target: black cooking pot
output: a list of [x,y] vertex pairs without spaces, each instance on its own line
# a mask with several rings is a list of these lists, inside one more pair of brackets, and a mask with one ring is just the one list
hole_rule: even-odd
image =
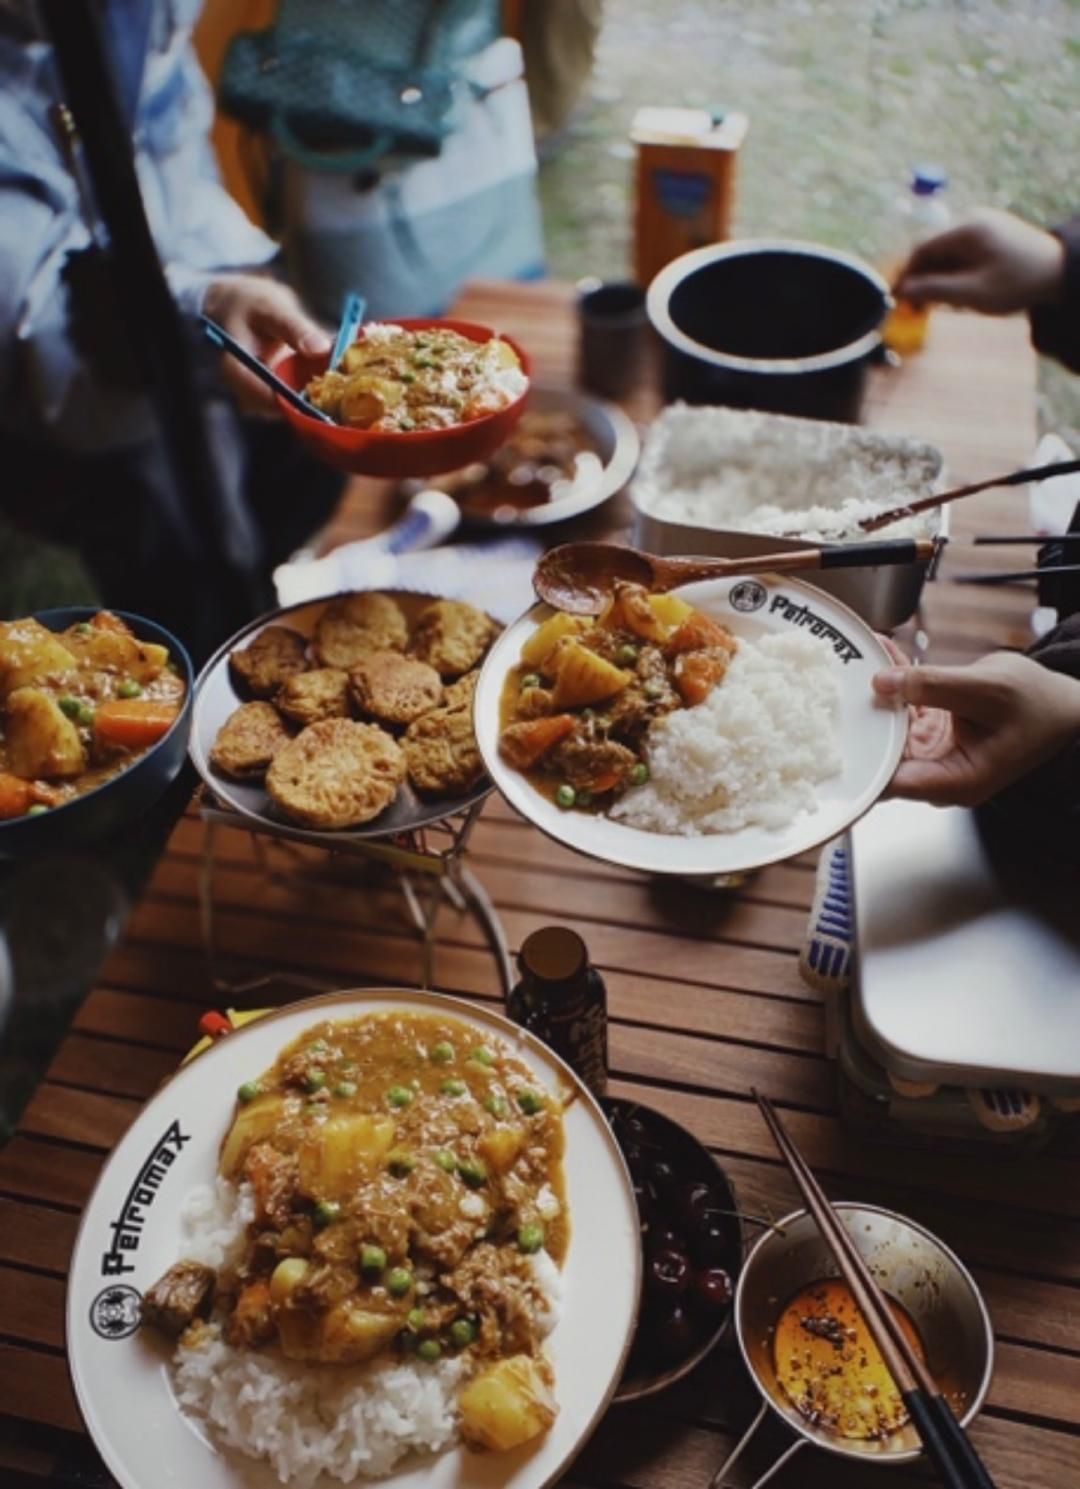
[[712,245],[686,254],[667,265],[653,281],[646,296],[649,319],[664,343],[663,390],[666,401],[727,405],[851,423],[858,422],[868,367],[883,356],[879,328],[892,302],[884,279],[855,257],[824,247],[800,242],[747,240]]

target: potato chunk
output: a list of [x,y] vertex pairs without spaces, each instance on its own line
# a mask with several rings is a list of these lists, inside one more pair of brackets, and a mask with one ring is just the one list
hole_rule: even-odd
[[45,678],[72,670],[76,665],[75,657],[56,635],[34,619],[21,619],[7,622],[0,622],[0,696],[7,695],[15,690]]
[[499,1174],[504,1173],[513,1166],[525,1144],[526,1136],[524,1129],[515,1126],[499,1125],[486,1132],[478,1141],[477,1146],[478,1150],[490,1169]]
[[556,710],[571,709],[602,701],[620,692],[629,682],[632,674],[613,665],[575,640],[566,640],[560,644],[556,660],[557,667],[553,703]]
[[31,687],[20,687],[10,694],[7,705],[7,736],[9,763],[12,773],[24,779],[52,779],[78,776],[86,767],[85,752],[76,726],[65,716],[50,693]]
[[587,618],[575,616],[562,612],[557,612],[542,623],[521,648],[521,661],[528,666],[543,670],[559,642],[580,635],[590,628],[591,623]]
[[256,1098],[240,1108],[222,1145],[219,1161],[219,1170],[224,1177],[236,1178],[250,1149],[254,1144],[271,1138],[284,1113],[285,1101],[280,1095],[268,1094]]
[[395,1130],[394,1120],[386,1115],[358,1113],[331,1117],[300,1146],[299,1153],[299,1188],[310,1198],[340,1200],[354,1192],[360,1180],[369,1175],[382,1161],[393,1145]]
[[458,1397],[462,1438],[470,1446],[505,1452],[519,1446],[546,1431],[555,1420],[557,1409],[552,1392],[536,1361],[524,1355],[517,1355],[501,1361],[483,1371],[467,1384]]

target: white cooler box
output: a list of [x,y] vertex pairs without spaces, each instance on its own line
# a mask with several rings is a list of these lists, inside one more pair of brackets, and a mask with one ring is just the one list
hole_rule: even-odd
[[445,140],[439,157],[405,163],[386,158],[372,174],[314,172],[287,161],[285,170],[283,238],[291,280],[313,311],[331,324],[337,321],[345,293],[353,289],[366,296],[368,319],[444,313],[467,278],[538,278],[544,271],[542,233],[536,187],[536,157],[520,47],[512,38],[501,38],[472,61],[467,75],[479,94],[465,106],[460,126]]

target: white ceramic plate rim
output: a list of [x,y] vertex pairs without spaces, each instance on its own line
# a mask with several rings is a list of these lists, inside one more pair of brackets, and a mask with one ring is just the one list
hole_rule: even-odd
[[[800,814],[787,828],[775,830],[752,826],[735,832],[693,837],[648,832],[601,816],[559,809],[502,760],[498,750],[500,696],[506,675],[519,659],[522,644],[552,611],[539,603],[501,634],[485,661],[476,692],[474,718],[477,741],[490,777],[511,806],[552,838],[573,849],[604,861],[649,873],[707,877],[756,869],[801,854],[840,834],[869,809],[885,789],[901,757],[907,732],[906,709],[874,700],[869,682],[874,671],[891,665],[891,659],[869,626],[850,608],[809,584],[765,574],[704,581],[674,591],[744,636],[762,635],[762,623],[754,615],[770,616],[780,596],[785,598],[796,614],[802,605],[853,643],[861,655],[850,664],[838,664],[842,688],[841,748],[846,762],[842,773],[818,787],[818,811]],[[852,769],[852,749],[866,753],[866,739],[877,736],[858,787],[837,795]],[[734,608],[727,597],[737,586],[755,586],[763,597],[752,613]],[[782,620],[765,624],[764,631],[779,631]]]
[[[193,1186],[213,1181],[219,1142],[232,1116],[237,1083],[271,1064],[285,1044],[318,1021],[386,1011],[438,1012],[505,1039],[548,1090],[573,1093],[564,1111],[566,1142],[564,1169],[571,1212],[571,1240],[563,1271],[563,1313],[549,1340],[560,1410],[554,1425],[537,1445],[507,1455],[465,1453],[460,1447],[409,1461],[381,1480],[354,1479],[355,1485],[378,1484],[400,1489],[542,1489],[560,1478],[613,1399],[634,1336],[641,1272],[639,1225],[630,1176],[603,1112],[569,1067],[540,1040],[488,1008],[433,992],[397,989],[358,989],[318,997],[275,1010],[239,1029],[179,1070],[147,1104],[110,1155],[84,1211],[72,1257],[66,1304],[67,1358],[77,1399],[91,1437],[122,1489],[149,1489],[151,1479],[137,1469],[140,1440],[153,1456],[153,1489],[281,1489],[271,1468],[212,1447],[175,1405],[160,1350],[148,1359],[138,1334],[105,1342],[89,1324],[90,1310],[103,1292],[116,1284],[147,1288],[178,1255],[177,1210]],[[174,1122],[189,1128],[190,1149],[177,1151],[157,1192],[172,1203],[146,1210],[139,1243],[130,1273],[111,1279],[98,1265],[110,1242],[111,1220],[134,1189],[130,1174],[140,1175]],[[129,1378],[123,1388],[108,1367],[115,1361]],[[340,1481],[323,1478],[318,1489],[341,1489]]]

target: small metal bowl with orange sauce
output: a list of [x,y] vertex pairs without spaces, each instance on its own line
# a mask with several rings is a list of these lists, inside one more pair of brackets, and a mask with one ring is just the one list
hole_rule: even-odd
[[[744,1264],[736,1287],[734,1318],[739,1349],[763,1402],[758,1413],[712,1482],[719,1489],[727,1483],[726,1474],[771,1410],[795,1435],[795,1440],[756,1483],[761,1484],[784,1463],[809,1445],[870,1466],[914,1462],[922,1452],[911,1421],[898,1421],[891,1431],[868,1419],[864,1432],[850,1416],[844,1429],[808,1407],[822,1396],[806,1389],[814,1346],[835,1329],[837,1375],[850,1366],[849,1402],[876,1398],[883,1389],[880,1374],[871,1368],[860,1383],[859,1367],[866,1358],[858,1320],[845,1310],[836,1262],[810,1215],[800,1210],[779,1221],[755,1243]],[[974,1279],[953,1252],[923,1227],[900,1215],[874,1206],[839,1202],[833,1207],[921,1353],[929,1369],[964,1427],[971,1423],[983,1404],[992,1376],[994,1347],[990,1319]],[[793,1379],[802,1382],[801,1400],[790,1392]]]

